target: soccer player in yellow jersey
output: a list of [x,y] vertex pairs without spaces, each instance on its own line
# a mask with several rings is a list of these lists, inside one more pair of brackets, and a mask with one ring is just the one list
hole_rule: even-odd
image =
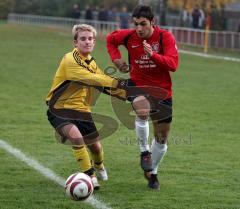
[[[99,88],[114,88],[118,87],[120,82],[116,79],[104,74],[99,68],[90,53],[93,51],[95,44],[97,32],[92,26],[84,24],[76,25],[72,28],[74,47],[73,51],[66,54],[63,58],[54,77],[51,89],[46,99],[49,108],[47,112],[49,122],[56,129],[56,133],[61,137],[62,142],[69,140],[72,145],[74,155],[79,164],[81,172],[83,172],[91,176],[95,190],[98,189],[100,186],[95,175],[101,180],[107,180],[108,178],[106,170],[103,163],[103,149],[99,139],[99,134],[93,121],[90,108],[93,97],[94,87]],[[121,94],[120,97],[125,94],[124,90],[115,89],[115,91]],[[91,160],[88,151],[90,151],[91,155]]]

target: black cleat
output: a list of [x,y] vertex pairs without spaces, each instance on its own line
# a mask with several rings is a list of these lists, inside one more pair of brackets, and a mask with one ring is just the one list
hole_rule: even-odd
[[150,178],[148,178],[148,187],[152,189],[159,190],[160,188],[160,184],[157,177],[157,174],[151,174]]
[[153,170],[152,165],[151,153],[148,151],[144,151],[146,152],[142,152],[140,156],[140,161],[141,167],[145,172],[149,172]]

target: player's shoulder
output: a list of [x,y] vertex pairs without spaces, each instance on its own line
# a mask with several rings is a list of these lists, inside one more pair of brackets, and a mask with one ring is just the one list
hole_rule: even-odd
[[67,66],[72,65],[70,66],[77,64],[81,64],[82,62],[81,58],[78,51],[75,49],[71,50],[73,51],[68,52],[64,55],[63,60],[64,64]]
[[119,29],[114,31],[109,35],[117,36],[123,38],[127,37],[135,33],[136,33],[134,29]]
[[161,28],[162,27],[156,26],[155,25],[154,30],[155,30],[160,34],[167,36],[171,35],[171,32],[169,30]]
[[65,54],[65,57],[69,59],[73,58],[75,56],[79,56],[79,53],[76,49],[75,47],[73,50]]
[[132,43],[133,42],[141,40],[137,34],[137,33],[135,29],[128,29],[128,33],[126,33],[126,34],[123,40],[124,40],[124,44],[125,46],[130,42]]
[[69,52],[68,52],[64,54],[63,59],[63,60],[68,61],[72,59],[73,58],[74,50]]
[[166,42],[173,43],[171,42],[176,42],[175,38],[171,31],[170,31],[166,29],[160,28],[158,25],[157,31],[158,29],[159,34],[158,32],[160,39],[161,40],[165,40],[165,44]]

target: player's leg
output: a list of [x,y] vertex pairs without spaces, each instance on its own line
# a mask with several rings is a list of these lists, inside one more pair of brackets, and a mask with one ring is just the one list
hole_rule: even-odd
[[151,154],[149,151],[148,139],[149,135],[149,124],[148,120],[150,111],[150,104],[146,97],[142,96],[138,96],[133,100],[132,105],[136,113],[135,126],[136,134],[138,139],[139,147],[140,145],[141,157],[141,166],[143,170],[148,172],[152,170],[152,165]]
[[103,148],[99,140],[99,138],[93,140],[95,141],[95,142],[91,144],[88,144],[88,147],[91,153],[92,157],[93,165],[95,170],[96,176],[97,174],[98,179],[105,181],[109,179],[108,178],[107,172],[103,163],[104,159],[104,155]]
[[48,119],[49,121],[56,131],[56,135],[59,141],[62,143],[70,142],[73,148],[73,152],[76,159],[79,163],[80,169],[81,171],[91,175],[93,171],[90,160],[88,152],[84,143],[84,140],[82,135],[78,127],[75,125],[73,120],[70,120],[65,118],[59,117],[55,114],[49,110],[47,111]]
[[101,187],[100,186],[95,175],[94,169],[92,166],[88,151],[84,142],[83,137],[77,126],[73,124],[69,124],[58,128],[58,133],[63,137],[67,139],[71,142],[73,146],[72,145],[73,154],[79,165],[80,169],[80,171],[85,173],[91,177],[93,185],[94,185],[94,189],[98,189]]
[[159,189],[160,185],[157,176],[158,168],[164,157],[167,151],[167,142],[170,129],[170,127],[172,119],[172,99],[161,101],[156,103],[158,104],[154,106],[157,111],[155,115],[151,115],[152,121],[153,121],[154,137],[151,148],[152,154],[153,170],[149,179],[149,187],[155,189]]
[[164,123],[159,123],[156,121],[154,122],[153,123],[155,139],[152,142],[151,150],[152,152],[152,157],[153,169],[150,176],[147,178],[149,178],[149,182],[148,186],[151,188],[155,189],[159,189],[160,187],[160,185],[157,176],[158,168],[164,157],[167,151],[167,141],[168,135],[170,128],[170,123],[162,122]]
[[[82,147],[74,146],[73,148],[73,152],[76,159],[79,163],[81,171],[82,171],[91,177],[94,188],[94,189],[98,190],[100,188],[100,184],[98,183],[94,169],[91,163],[91,161],[89,155],[87,151],[86,146]],[[88,156],[88,160],[86,162],[86,155]]]
[[155,138],[152,142],[151,150],[152,150],[153,169],[152,173],[157,175],[158,167],[163,159],[163,158],[167,151],[167,142],[168,136],[170,129],[170,124],[172,123],[162,122],[160,123],[156,121],[154,123],[153,121],[154,133]]
[[[83,136],[91,131],[94,132],[93,136],[96,136],[95,132],[97,132],[95,126],[89,130],[85,125],[78,121],[66,119],[61,117],[59,117],[55,114],[54,114],[49,110],[47,111],[48,119],[49,121],[56,131],[56,135],[58,139],[61,143],[65,143],[69,142],[72,146],[73,153],[78,163],[79,163],[80,171],[85,173],[90,176],[91,176],[94,186],[95,190],[99,188],[99,185],[95,176],[94,168],[92,166],[88,151],[87,150]],[[91,116],[90,114],[90,118],[91,120]]]
[[64,138],[70,141],[72,145],[73,155],[74,153],[75,158],[79,164],[80,170],[90,176],[94,174],[94,170],[93,170],[88,152],[84,142],[83,137],[77,126],[74,124],[70,123],[68,124],[57,128],[57,132]]
[[[82,113],[82,118],[84,118],[83,122],[82,120],[75,121],[78,128],[81,132],[83,136],[85,144],[86,144],[91,154],[93,163],[92,168],[93,168],[93,172],[92,179],[94,186],[95,189],[98,189],[100,186],[97,180],[96,175],[96,173],[100,180],[108,180],[107,173],[103,164],[104,156],[103,149],[99,139],[99,134],[96,127],[92,117],[91,113]],[[102,174],[101,176],[99,175]]]
[[158,167],[162,161],[167,151],[167,142],[168,136],[170,129],[170,123],[164,122],[160,122],[162,123],[155,122],[153,126],[154,126],[155,138],[152,142],[152,146],[151,147],[153,154],[153,169],[152,173],[157,175]]

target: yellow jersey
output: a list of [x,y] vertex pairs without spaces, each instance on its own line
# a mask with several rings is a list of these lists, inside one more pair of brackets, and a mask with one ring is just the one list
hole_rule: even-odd
[[[52,85],[46,99],[47,103],[50,101],[53,96],[53,94],[57,91],[67,83],[68,85],[65,90],[61,92],[54,104],[54,109],[71,109],[79,111],[87,112],[91,112],[91,108],[93,100],[94,87],[103,87],[116,88],[118,83],[117,79],[116,79],[104,74],[98,66],[92,56],[84,57],[80,54],[76,48],[71,52],[67,53],[62,59],[60,64],[54,77]],[[125,90],[116,89],[109,93],[113,95],[115,94],[117,97],[124,98],[126,94]]]

